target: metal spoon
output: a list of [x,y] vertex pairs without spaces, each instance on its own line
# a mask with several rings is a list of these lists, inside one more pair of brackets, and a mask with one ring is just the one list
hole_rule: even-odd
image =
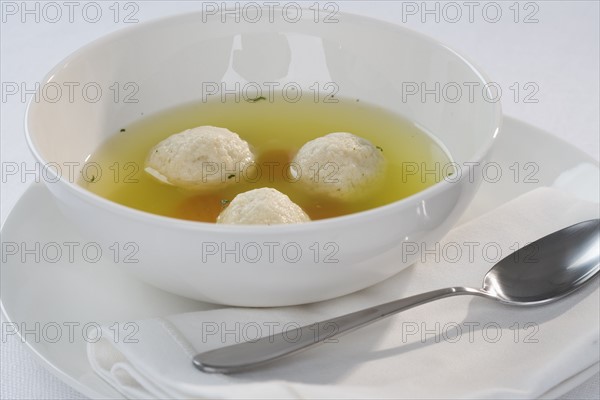
[[[482,288],[454,287],[436,290],[383,304],[310,325],[287,331],[285,335],[281,333],[261,338],[256,341],[241,343],[198,354],[194,357],[193,362],[196,367],[204,372],[217,373],[233,373],[251,369],[264,364],[312,347],[326,340],[340,335],[400,312],[435,300],[458,295],[475,295],[497,300],[505,304],[520,306],[528,306],[548,303],[566,296],[579,288],[598,274],[600,270],[600,219],[595,219],[576,224],[548,235],[524,247],[499,261],[485,276]],[[300,338],[292,342],[287,338]]]

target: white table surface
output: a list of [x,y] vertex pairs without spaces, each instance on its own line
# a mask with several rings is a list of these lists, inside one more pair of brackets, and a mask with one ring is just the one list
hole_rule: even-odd
[[[549,1],[521,2],[515,6],[515,1],[496,1],[503,15],[494,23],[496,5],[476,1],[470,7],[460,0],[449,6],[446,2],[427,1],[427,9],[439,9],[439,22],[434,14],[423,14],[423,2],[384,1],[380,2],[336,2],[340,10],[367,15],[418,30],[443,42],[469,57],[483,69],[503,89],[502,104],[505,113],[551,132],[597,159],[599,155],[599,112],[600,2],[594,1]],[[3,84],[3,96],[1,106],[1,162],[35,165],[24,138],[23,122],[26,105],[18,96],[5,96],[5,86],[13,82],[31,88],[44,77],[47,71],[79,47],[110,32],[129,26],[123,22],[126,11],[134,10],[133,6],[125,10],[125,2],[120,4],[119,23],[114,22],[113,1],[98,1],[103,13],[97,23],[85,21],[81,11],[87,2],[75,2],[72,23],[65,2],[57,2],[63,15],[55,24],[49,21],[55,18],[54,10],[47,8],[44,15],[45,2],[27,2],[28,9],[40,8],[40,20],[36,23],[34,14],[12,14],[12,6],[22,7],[21,1],[2,4],[1,45],[1,80]],[[30,356],[15,336],[1,342],[0,373],[0,399],[65,399],[86,398],[51,375]],[[163,16],[202,9],[202,3],[197,1],[135,1],[136,17],[140,23]],[[24,181],[17,176],[1,176],[1,220],[3,224],[11,209],[34,178],[30,176]],[[561,398],[568,399],[600,399],[599,379],[598,375]],[[533,87],[540,89],[531,98],[535,103],[525,102],[524,95],[531,92]],[[538,22],[524,23],[525,17],[533,11]],[[457,4],[463,15],[458,22],[453,22],[457,9],[453,6]],[[520,99],[514,99],[515,87],[520,87]],[[420,9],[413,16],[408,12],[416,6]],[[515,7],[520,10],[518,22],[515,22]],[[472,20],[468,8],[473,7]]]

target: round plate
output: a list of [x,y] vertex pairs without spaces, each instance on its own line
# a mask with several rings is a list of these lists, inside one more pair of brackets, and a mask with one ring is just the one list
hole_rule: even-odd
[[[84,232],[80,232],[64,219],[56,207],[53,198],[44,185],[35,183],[26,192],[12,211],[2,230],[3,263],[0,273],[2,310],[11,326],[37,330],[41,337],[31,333],[20,336],[23,342],[52,373],[75,389],[92,398],[122,398],[122,396],[95,374],[87,362],[86,341],[91,340],[88,329],[98,324],[108,324],[218,307],[176,296],[144,284],[122,272],[113,260],[124,261],[123,248],[117,257],[115,249],[102,248],[102,255],[97,262],[78,262],[84,246],[96,247]],[[552,185],[561,173],[584,164],[597,168],[598,162],[556,137],[514,119],[505,117],[503,131],[500,136],[491,162],[476,169],[476,173],[484,173],[484,182],[471,205],[461,221],[469,220],[539,186]],[[25,255],[24,261],[15,256],[9,257],[11,243],[17,246],[23,242],[34,247],[38,242],[43,256],[38,262],[33,255]],[[551,395],[557,397],[596,372],[597,368],[582,373],[553,389]],[[57,248],[62,249],[63,254],[58,258]],[[599,182],[588,182],[593,188]],[[74,255],[64,253],[71,248]],[[88,258],[97,258],[88,254]]]

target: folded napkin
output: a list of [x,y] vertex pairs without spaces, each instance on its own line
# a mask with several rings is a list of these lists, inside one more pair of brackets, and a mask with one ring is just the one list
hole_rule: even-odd
[[448,286],[480,286],[485,274],[499,259],[531,241],[571,224],[598,217],[598,204],[573,197],[558,189],[542,188],[528,193],[472,221],[455,228],[436,246],[427,247],[422,260],[382,283],[365,290],[333,300],[304,306],[266,309],[227,308],[176,315],[140,321],[133,340],[123,340],[132,330],[126,325],[117,342],[108,340],[117,336],[107,326],[101,340],[88,346],[89,362],[98,374],[129,398],[501,398],[536,398],[552,390],[554,386],[596,366],[599,361],[599,292],[597,279],[584,289],[556,303],[537,307],[510,307],[487,299],[468,296],[445,299],[409,310],[302,353],[247,373],[230,375],[207,374],[194,369],[191,360],[196,353],[274,333],[400,298]]

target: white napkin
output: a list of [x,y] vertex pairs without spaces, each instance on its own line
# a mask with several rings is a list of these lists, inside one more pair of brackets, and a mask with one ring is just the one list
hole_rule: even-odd
[[126,396],[132,398],[516,398],[536,398],[551,390],[556,385],[599,363],[598,342],[600,328],[598,279],[574,295],[550,305],[523,308],[506,306],[486,299],[467,296],[445,299],[412,309],[339,338],[336,342],[323,345],[248,373],[232,375],[206,374],[195,369],[190,361],[196,353],[306,324],[414,294],[449,286],[480,286],[484,275],[497,260],[529,242],[571,224],[598,217],[598,204],[578,199],[556,189],[542,188],[533,191],[451,231],[439,245],[438,251],[381,284],[341,298],[306,306],[264,309],[227,308],[177,315],[136,322],[139,329],[132,338],[138,343],[127,343],[123,338],[133,330],[127,326],[116,341],[114,331],[104,328],[103,339],[88,346],[89,361],[96,372]]

